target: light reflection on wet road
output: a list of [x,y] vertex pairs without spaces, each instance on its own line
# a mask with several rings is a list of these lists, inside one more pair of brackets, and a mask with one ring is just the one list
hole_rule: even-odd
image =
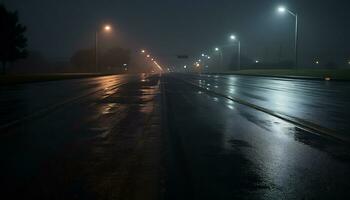
[[217,92],[227,96],[237,97],[248,102],[259,106],[265,108],[271,109],[280,113],[306,120],[324,127],[338,131],[338,133],[350,138],[347,133],[350,128],[350,124],[348,122],[350,118],[350,112],[348,112],[350,105],[350,84],[347,82],[338,82],[316,81],[293,79],[284,79],[267,77],[236,76],[234,75],[188,75],[180,77],[195,84]]
[[[39,83],[25,84],[13,86],[0,86],[0,104],[3,105],[0,110],[0,127],[17,119],[20,119],[46,108],[81,96],[87,95],[100,90],[110,91],[110,88],[123,84],[128,77],[122,76],[109,76],[105,77],[101,77],[84,79],[80,79],[61,81],[43,82]],[[108,93],[104,94],[108,96]]]
[[[350,197],[348,189],[350,185],[348,178],[350,174],[350,152],[347,146],[325,139],[275,117],[206,92],[182,81],[184,75],[177,74],[165,77],[166,108],[168,113],[169,149],[170,154],[168,162],[170,176],[168,183],[169,190],[166,197],[170,199],[342,199]],[[216,83],[210,80],[202,79],[202,84],[213,89]],[[194,75],[186,75],[185,80],[201,79]],[[255,95],[253,87],[245,93]],[[237,86],[231,89],[236,91],[245,89]],[[223,83],[233,77],[223,77]],[[269,101],[269,95],[265,94],[266,101]]]
[[[40,86],[36,85],[27,85],[24,89],[36,87],[43,92],[41,102],[51,104],[44,99],[48,97],[55,99],[55,94],[52,90],[64,85],[62,89],[56,93],[59,97],[55,101],[91,93],[76,101],[64,105],[48,113],[28,119],[8,128],[1,130],[0,151],[1,162],[0,171],[1,196],[5,199],[140,199],[144,196],[153,197],[158,194],[159,167],[161,150],[160,131],[159,90],[159,76],[135,75],[133,76],[116,76],[87,79],[83,79],[79,81],[63,81],[47,83]],[[39,98],[29,96],[24,98],[21,90],[18,95],[27,103],[29,108],[34,110],[30,100],[28,103],[25,99]],[[50,91],[47,95],[44,91]]]
[[[348,177],[350,177],[350,150],[346,145],[308,132],[292,124],[267,114],[201,90],[181,80],[189,81],[226,94],[237,95],[250,101],[282,111],[305,117],[312,117],[316,112],[322,118],[324,112],[332,112],[335,108],[320,109],[317,104],[326,105],[329,97],[322,95],[326,87],[329,94],[336,95],[341,92],[329,85],[319,86],[320,83],[281,80],[230,76],[204,76],[172,74],[160,76],[143,74],[130,76],[114,76],[88,79],[42,83],[2,88],[2,105],[10,106],[0,112],[1,122],[7,122],[69,99],[82,97],[76,100],[2,130],[0,137],[0,180],[3,196],[10,194],[12,198],[41,199],[343,199],[350,198]],[[348,105],[347,96],[343,94],[335,98],[335,102],[345,102],[344,106]],[[349,88],[341,83],[339,90]],[[14,106],[9,104],[13,99],[17,100]],[[333,120],[328,125],[343,121]],[[295,111],[296,106],[304,109]],[[336,111],[333,118],[339,118]]]

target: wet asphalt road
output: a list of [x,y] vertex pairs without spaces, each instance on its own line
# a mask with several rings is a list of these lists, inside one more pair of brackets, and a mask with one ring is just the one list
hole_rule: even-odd
[[305,120],[335,131],[340,135],[345,137],[350,138],[348,131],[350,127],[349,121],[350,117],[350,86],[349,82],[340,82],[314,81],[298,79],[275,78],[267,77],[239,76],[231,75],[192,75],[180,76],[185,80],[190,82],[203,88],[217,92],[226,96],[238,97],[238,98],[258,106],[265,108],[293,117]]
[[312,81],[231,76],[167,74],[161,75],[144,75],[116,76],[29,84],[1,88],[0,134],[0,180],[2,196],[12,199],[18,197],[30,199],[215,199],[350,199],[350,152],[348,144],[312,133],[286,121],[206,91],[214,90],[223,95],[234,95],[265,107],[332,128],[344,134],[347,127],[348,115],[345,111],[350,102],[346,93],[350,86],[343,83],[328,83]]

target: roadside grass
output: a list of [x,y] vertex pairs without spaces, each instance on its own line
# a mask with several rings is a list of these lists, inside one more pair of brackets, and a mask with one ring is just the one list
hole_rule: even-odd
[[258,69],[254,69],[250,70],[245,70],[235,71],[229,72],[233,74],[250,75],[272,76],[280,77],[278,76],[284,77],[288,77],[288,76],[292,77],[311,78],[318,78],[323,79],[327,77],[331,78],[333,80],[350,80],[350,69],[296,69],[298,70],[292,69],[262,69],[256,70]]
[[88,73],[53,73],[51,74],[35,74],[11,75],[13,74],[5,75],[0,75],[0,85],[9,85],[27,83],[40,82],[49,81],[53,81],[69,79],[74,79],[87,78],[100,76],[111,75],[109,74]]

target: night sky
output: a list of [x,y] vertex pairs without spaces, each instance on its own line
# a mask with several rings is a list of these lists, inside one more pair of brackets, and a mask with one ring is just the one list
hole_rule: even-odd
[[113,43],[125,46],[135,50],[142,48],[149,49],[164,63],[173,64],[175,55],[180,54],[199,55],[203,50],[229,43],[228,38],[231,32],[238,35],[242,43],[243,54],[253,59],[258,59],[273,62],[282,56],[283,59],[293,59],[293,49],[294,19],[288,15],[281,15],[276,12],[276,7],[281,4],[285,5],[291,10],[298,13],[300,18],[300,56],[302,65],[312,65],[315,58],[319,58],[321,62],[335,61],[340,65],[345,65],[350,58],[350,0],[294,0],[287,1],[265,0],[152,0],[145,1],[135,0],[14,0],[4,0],[5,5],[10,9],[19,11],[20,19],[28,28],[29,48],[41,52],[46,56],[52,59],[69,59],[73,52],[81,48],[93,47],[93,32],[106,22],[114,26],[113,35],[104,36],[101,40],[109,44]]

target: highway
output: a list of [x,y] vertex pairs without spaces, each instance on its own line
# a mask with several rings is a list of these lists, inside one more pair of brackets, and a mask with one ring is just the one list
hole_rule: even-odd
[[328,129],[334,130],[338,135],[350,138],[346,131],[350,129],[350,125],[348,122],[350,118],[350,113],[348,111],[350,107],[350,84],[345,81],[328,82],[326,81],[314,81],[299,79],[276,78],[268,77],[241,76],[229,75],[211,75],[191,76],[189,75],[182,78],[205,89],[214,91],[229,97],[236,97],[242,100],[267,109],[316,124]]
[[350,198],[350,150],[348,138],[350,99],[349,91],[350,85],[345,82],[334,82],[227,75],[167,74],[142,74],[138,75],[121,75],[73,80],[56,81],[1,87],[0,133],[0,182],[3,196],[31,199],[346,199]]

